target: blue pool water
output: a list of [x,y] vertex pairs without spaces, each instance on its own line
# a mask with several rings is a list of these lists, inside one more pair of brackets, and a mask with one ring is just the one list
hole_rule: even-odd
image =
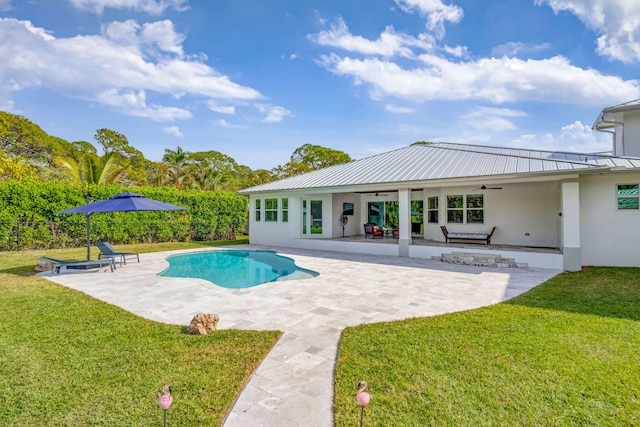
[[302,279],[314,277],[319,273],[297,267],[292,259],[281,256],[271,251],[227,250],[211,251],[168,256],[169,267],[158,275],[160,276],[204,279],[222,287],[235,289],[252,287],[265,283],[280,280]]

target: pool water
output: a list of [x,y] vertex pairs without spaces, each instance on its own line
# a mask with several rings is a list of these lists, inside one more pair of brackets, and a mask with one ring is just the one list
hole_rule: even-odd
[[158,275],[162,276],[186,278],[201,278],[221,287],[237,289],[247,288],[270,282],[284,280],[296,280],[314,277],[319,273],[297,267],[293,259],[281,256],[272,251],[236,250],[219,250],[213,251],[174,255],[167,257],[170,266]]

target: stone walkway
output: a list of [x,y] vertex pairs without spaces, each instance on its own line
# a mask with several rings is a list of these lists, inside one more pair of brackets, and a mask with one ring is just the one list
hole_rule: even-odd
[[317,271],[320,275],[312,279],[275,282],[247,289],[232,290],[218,287],[202,280],[159,277],[158,273],[167,267],[166,256],[173,252],[142,254],[140,263],[119,267],[114,273],[97,271],[65,274],[48,278],[55,282],[81,291],[149,319],[174,324],[187,325],[197,312],[217,313],[220,317],[219,329],[282,330],[284,334],[256,371],[238,398],[223,425],[227,427],[265,426],[270,427],[305,426],[332,427],[333,376],[338,342],[342,329],[353,325],[435,315],[494,304],[516,296],[556,275],[560,271],[528,268],[487,268],[452,265],[430,260],[292,249],[234,245],[232,249],[271,249],[294,259],[299,267]]

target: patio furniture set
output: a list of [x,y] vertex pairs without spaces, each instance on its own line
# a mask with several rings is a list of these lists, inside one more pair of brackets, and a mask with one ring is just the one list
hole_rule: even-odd
[[67,261],[44,256],[39,258],[39,260],[47,262],[51,264],[51,275],[55,275],[60,274],[63,267],[67,270],[75,270],[95,268],[109,267],[112,273],[116,268],[116,261],[122,265],[126,265],[126,259],[135,257],[139,264],[139,254],[128,252],[121,252],[117,251],[107,242],[97,242],[96,246],[101,250],[97,260],[89,260]]
[[[454,240],[460,240],[472,242],[483,242],[487,245],[491,244],[491,239],[497,227],[493,227],[489,233],[449,232],[444,225],[440,227],[445,238],[445,242],[449,243]],[[370,236],[373,239],[386,237],[399,238],[399,229],[395,228],[380,228],[376,223],[363,224],[364,227],[365,239]]]

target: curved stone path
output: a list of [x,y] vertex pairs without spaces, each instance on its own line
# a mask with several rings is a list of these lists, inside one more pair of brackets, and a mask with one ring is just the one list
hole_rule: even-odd
[[249,245],[229,247],[233,249],[271,249],[294,259],[298,266],[320,272],[319,276],[312,279],[275,282],[247,289],[223,289],[203,280],[160,277],[155,274],[167,268],[166,255],[183,251],[142,254],[140,263],[119,267],[114,273],[90,272],[64,274],[47,278],[152,320],[175,324],[187,325],[197,312],[214,312],[220,315],[219,329],[282,330],[284,334],[253,375],[223,423],[224,427],[269,426],[277,427],[298,426],[328,427],[333,425],[332,405],[333,393],[332,383],[338,342],[343,327],[361,324],[435,315],[494,304],[522,293],[558,274],[558,270],[507,268],[500,269],[452,265],[429,260],[282,248],[268,248]]

